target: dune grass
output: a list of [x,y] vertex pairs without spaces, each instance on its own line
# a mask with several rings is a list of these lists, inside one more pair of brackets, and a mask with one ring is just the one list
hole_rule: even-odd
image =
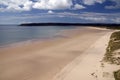
[[114,73],[115,80],[120,80],[120,70],[116,71]]
[[117,61],[119,57],[118,58],[112,57],[115,55],[115,51],[119,49],[120,49],[120,31],[116,32],[115,32],[111,35],[110,40],[108,46],[106,50],[106,54],[105,55],[104,60],[113,64],[115,64],[120,65],[120,63],[119,61],[118,61],[119,63],[115,63],[117,62],[116,59]]
[[[120,65],[120,57],[113,57],[116,55],[115,51],[119,49],[120,49],[120,31],[116,32],[115,32],[111,35],[110,40],[108,46],[106,50],[106,53],[104,59],[106,62],[110,62],[112,64]],[[115,80],[120,80],[120,70],[116,71],[114,73]],[[119,55],[119,54],[118,53],[118,55]]]

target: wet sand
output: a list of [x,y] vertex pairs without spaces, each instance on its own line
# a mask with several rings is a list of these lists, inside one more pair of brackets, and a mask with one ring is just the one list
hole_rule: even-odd
[[[36,41],[38,42],[32,42],[18,46],[14,46],[6,48],[1,48],[0,51],[0,80],[53,80],[54,76],[61,71],[64,67],[75,59],[79,56],[82,56],[80,57],[81,59],[85,56],[84,52],[93,44],[102,37],[111,31],[109,30],[97,28],[87,27],[81,27],[83,28],[79,28],[71,30],[63,31],[62,34],[61,38],[51,39],[53,40],[47,40],[42,42]],[[104,41],[103,42],[104,44]]]

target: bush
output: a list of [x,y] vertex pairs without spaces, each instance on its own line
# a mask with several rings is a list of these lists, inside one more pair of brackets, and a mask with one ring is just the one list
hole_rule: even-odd
[[120,80],[120,70],[119,70],[115,72],[114,73],[115,80]]

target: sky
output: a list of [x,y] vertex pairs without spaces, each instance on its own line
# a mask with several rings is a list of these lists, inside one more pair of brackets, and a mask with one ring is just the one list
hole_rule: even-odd
[[35,23],[58,22],[65,23],[63,22],[78,23],[120,23],[120,0],[0,0],[0,24],[13,24],[30,23]]

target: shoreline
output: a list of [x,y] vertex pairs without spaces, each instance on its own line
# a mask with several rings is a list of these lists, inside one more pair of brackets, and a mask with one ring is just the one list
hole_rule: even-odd
[[80,28],[81,29],[84,28],[82,29],[86,28],[97,29],[101,29],[101,30],[104,28],[98,28],[90,26],[86,27],[82,26],[84,27],[78,27],[80,26],[76,27],[73,29],[62,30],[59,32],[58,32],[56,36],[48,38],[38,39],[33,39],[24,41],[16,42],[8,44],[2,45],[0,47],[0,51],[2,49],[6,49],[18,47],[27,46],[25,45],[29,46],[28,45],[39,43],[37,44],[45,44],[46,42],[50,43],[51,42],[57,41],[58,43],[62,41],[61,40],[63,41],[68,38],[72,37],[76,37],[80,35],[76,35],[80,32],[78,32]]
[[[73,30],[72,31],[75,29],[75,31],[78,27],[79,28],[79,26],[74,28],[74,29],[69,29],[65,30],[67,29],[59,31],[55,36],[42,38],[38,39],[32,39],[23,41],[15,42],[7,44],[4,44],[0,45],[0,49],[3,48],[15,47],[13,46],[17,47],[25,45],[29,45],[31,43],[37,43],[35,42],[39,43],[46,42],[53,40],[60,39],[68,37],[68,35],[66,37],[66,35],[62,33],[67,32],[68,32],[67,35],[68,33],[69,35],[69,31]],[[82,27],[81,26],[81,28],[82,28]],[[84,27],[83,26],[83,28],[84,28]]]
[[0,76],[0,80],[11,80],[9,79],[16,80],[22,80],[26,79],[33,80],[52,80],[52,79],[55,75],[56,74],[60,72],[63,68],[77,57],[80,56],[84,55],[84,53],[83,52],[89,48],[95,42],[101,37],[107,33],[112,31],[110,30],[103,30],[99,29],[91,28],[86,27],[81,29],[81,28],[78,27],[78,29],[71,30],[60,32],[67,38],[58,38],[46,41],[42,43],[36,42],[31,43],[26,45],[8,48],[6,49],[0,49],[0,65],[1,63],[0,72],[1,70]]
[[[8,44],[3,45],[5,44],[1,45],[0,44],[0,49],[13,47],[17,47],[25,45],[29,45],[31,43],[37,43],[35,42],[39,43],[51,41],[51,40],[64,39],[71,37],[76,36],[77,32],[75,32],[80,30],[78,29],[85,28],[97,29],[104,30],[108,30],[105,28],[101,28],[97,27],[87,26],[83,27],[85,26],[81,27],[77,26],[79,27],[74,27],[76,28],[72,29],[63,30],[57,33],[56,36],[51,37],[47,38],[48,37],[39,39],[33,39],[24,41],[16,42]],[[72,31],[72,35],[71,33]]]

